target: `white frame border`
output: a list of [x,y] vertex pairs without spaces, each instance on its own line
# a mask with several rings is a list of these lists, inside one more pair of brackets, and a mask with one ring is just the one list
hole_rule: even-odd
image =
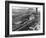
[[[39,33],[43,33],[43,6],[41,5],[30,5],[24,4],[26,5],[22,4],[11,4],[10,2],[9,7],[9,31],[10,35],[19,34],[28,34]],[[28,7],[39,7],[40,9],[40,14],[41,12],[40,16],[41,14],[40,21],[41,29],[37,31],[12,31],[12,6],[17,6]]]

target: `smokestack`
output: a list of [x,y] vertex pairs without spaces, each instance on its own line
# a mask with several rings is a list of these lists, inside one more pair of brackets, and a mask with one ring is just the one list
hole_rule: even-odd
[[36,8],[36,14],[38,12],[38,8]]

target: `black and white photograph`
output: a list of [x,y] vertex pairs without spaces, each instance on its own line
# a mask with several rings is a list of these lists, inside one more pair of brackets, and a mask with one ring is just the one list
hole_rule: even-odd
[[[39,34],[40,35],[40,33],[43,33],[43,30],[44,30],[44,26],[43,26],[44,24],[43,23],[44,21],[43,21],[44,19],[43,18],[44,15],[43,15],[43,6],[44,4],[41,4],[41,3],[37,5],[37,4],[32,4],[30,3],[30,4],[27,4],[25,3],[25,4],[24,3],[23,4],[20,3],[20,4],[19,3],[13,3],[13,2],[12,3],[9,3],[9,35],[18,35],[19,34],[21,35],[21,34],[36,34],[36,35]],[[40,5],[41,4],[41,5]]]
[[40,12],[39,8],[35,7],[37,8],[33,7],[35,8],[29,7],[31,8],[27,7],[19,7],[13,6],[12,9],[12,31],[31,31],[36,30],[40,30]]

